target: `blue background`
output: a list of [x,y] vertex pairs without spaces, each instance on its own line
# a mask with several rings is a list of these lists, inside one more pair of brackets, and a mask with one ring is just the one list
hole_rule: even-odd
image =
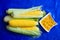
[[[0,0],[0,40],[60,40],[60,1],[58,0]],[[52,16],[58,24],[59,25],[54,26],[48,34],[41,26],[39,26],[42,32],[42,35],[41,36],[37,38],[33,38],[29,36],[18,34],[11,32],[7,30],[6,29],[6,24],[3,20],[3,18],[7,15],[5,11],[9,8],[29,8],[35,6],[39,6],[40,5],[44,6],[41,8],[47,12],[51,12]]]

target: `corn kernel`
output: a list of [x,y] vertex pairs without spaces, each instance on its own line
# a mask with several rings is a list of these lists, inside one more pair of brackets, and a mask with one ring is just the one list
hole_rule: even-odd
[[39,21],[42,27],[48,32],[50,31],[52,27],[56,25],[56,23],[51,16],[50,13],[48,14]]

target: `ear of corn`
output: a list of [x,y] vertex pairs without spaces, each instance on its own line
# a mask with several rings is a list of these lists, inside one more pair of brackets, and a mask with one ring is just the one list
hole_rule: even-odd
[[[38,27],[34,27],[28,28],[18,28],[20,27],[14,28],[10,26],[7,26],[7,29],[14,32],[27,35],[34,36],[42,35],[41,34],[41,32]],[[33,28],[35,29],[32,29]]]
[[33,20],[37,22],[39,19],[37,18],[13,18],[10,16],[5,16],[4,19],[5,22],[9,22],[8,21],[13,19],[14,20]]
[[33,20],[20,20],[14,19],[16,20],[10,20],[9,23],[10,26],[15,26],[13,27],[17,26],[21,27],[28,26],[26,27],[30,26],[34,26],[37,25],[37,22]]
[[[39,18],[43,17],[45,13],[43,11],[37,10],[30,10],[32,11],[23,12],[25,13],[20,13],[15,11],[12,16],[15,18]],[[16,15],[16,13],[17,13],[17,14]]]
[[15,18],[39,18],[43,17],[45,13],[42,11],[41,10],[41,6],[36,6],[38,7],[34,7],[27,9],[8,9],[7,12],[9,15],[10,13],[12,17],[13,16]]
[[16,11],[18,14],[18,12],[21,13],[22,11],[22,13],[27,11],[34,10],[41,10],[41,7],[43,6],[36,6],[38,7],[34,7],[26,9],[8,9],[6,12],[9,14],[11,14]]

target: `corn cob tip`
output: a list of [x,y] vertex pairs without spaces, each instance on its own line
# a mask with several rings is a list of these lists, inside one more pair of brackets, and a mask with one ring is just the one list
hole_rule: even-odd
[[7,12],[5,13],[9,14],[13,13],[12,9],[9,9],[5,11]]
[[5,16],[4,19],[5,22],[7,22],[12,19],[10,16]]

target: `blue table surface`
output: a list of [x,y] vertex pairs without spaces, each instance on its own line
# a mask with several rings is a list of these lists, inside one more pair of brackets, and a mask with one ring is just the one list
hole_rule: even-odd
[[[60,40],[60,20],[59,22],[60,16],[60,0],[0,0],[0,40]],[[25,9],[30,8],[35,6],[39,6],[40,5],[44,6],[41,8],[47,12],[47,13],[50,12],[51,12],[52,16],[54,19],[58,24],[59,25],[54,26],[51,30],[51,31],[47,33],[41,26],[39,26],[40,30],[41,28],[42,34],[40,37],[34,38],[33,38],[29,36],[19,34],[11,32],[6,29],[6,25],[7,25],[3,20],[3,19],[7,14],[6,15],[6,10],[10,8],[27,8]]]

